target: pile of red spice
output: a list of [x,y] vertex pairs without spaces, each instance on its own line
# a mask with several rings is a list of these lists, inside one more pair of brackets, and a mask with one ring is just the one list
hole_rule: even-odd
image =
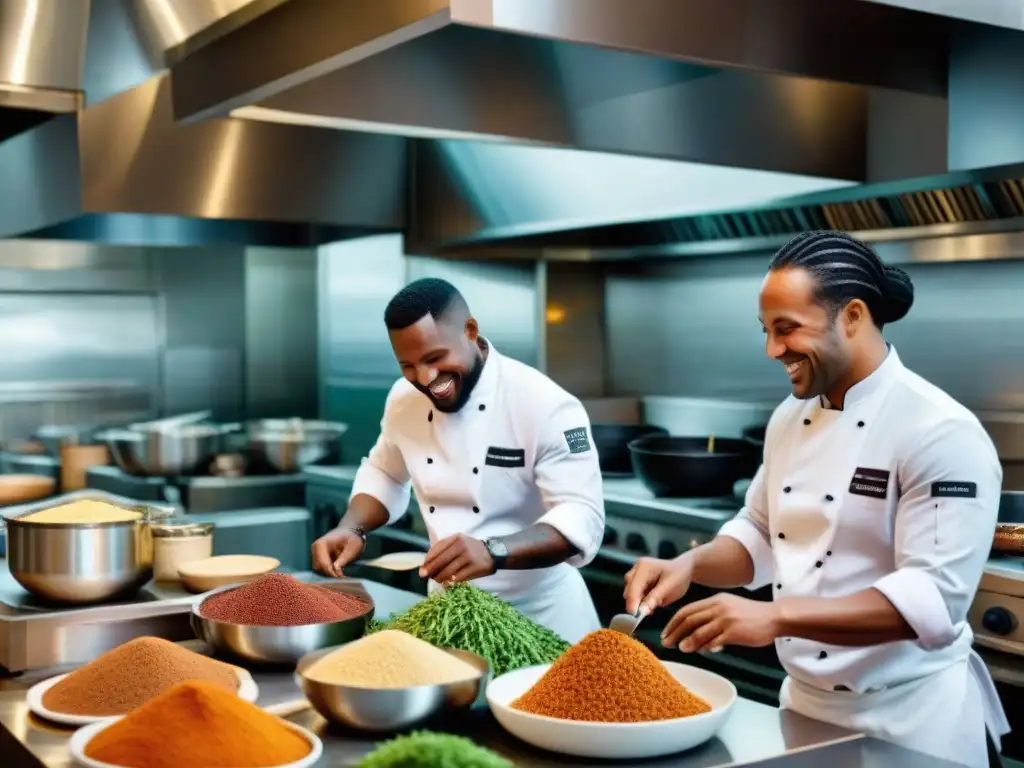
[[356,617],[366,612],[369,606],[357,597],[318,586],[304,583],[287,574],[271,573],[239,587],[213,595],[202,602],[199,611],[206,618],[233,624],[253,626],[297,626],[336,622]]

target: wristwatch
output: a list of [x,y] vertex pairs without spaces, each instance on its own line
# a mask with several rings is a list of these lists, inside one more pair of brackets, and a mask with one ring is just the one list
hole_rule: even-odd
[[491,537],[484,541],[486,547],[494,562],[495,570],[499,570],[503,568],[510,552],[502,539],[498,537]]
[[364,546],[367,541],[366,532],[362,527],[357,525],[358,526],[352,526],[345,529],[354,532],[362,539]]

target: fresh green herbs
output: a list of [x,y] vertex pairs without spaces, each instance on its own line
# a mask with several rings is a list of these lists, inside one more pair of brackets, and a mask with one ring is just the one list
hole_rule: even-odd
[[552,663],[571,646],[556,634],[525,617],[508,603],[467,583],[455,583],[430,596],[407,611],[384,622],[374,622],[368,631],[372,633],[386,628],[404,631],[441,648],[455,648],[480,655],[489,661],[493,676],[528,666]]
[[511,762],[463,737],[425,731],[419,731],[397,737],[383,743],[357,763],[357,768],[453,768],[513,768]]

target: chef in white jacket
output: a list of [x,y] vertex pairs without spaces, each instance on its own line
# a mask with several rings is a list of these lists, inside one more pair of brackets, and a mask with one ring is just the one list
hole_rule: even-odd
[[481,334],[461,294],[447,281],[427,277],[409,284],[392,299],[385,311],[385,324],[403,376],[392,388],[386,402],[380,436],[357,473],[347,511],[337,528],[313,543],[314,567],[323,574],[336,575],[362,553],[367,532],[400,519],[408,507],[412,487],[432,543],[420,575],[431,580],[431,591],[446,583],[467,581],[508,601],[521,612],[573,643],[600,626],[593,602],[577,569],[594,559],[604,535],[604,507],[601,474],[587,414],[578,400],[534,368],[501,355]]
[[667,623],[662,642],[687,652],[714,651],[726,645],[763,646],[773,642],[788,674],[781,691],[781,707],[969,766],[997,765],[999,738],[1010,730],[984,663],[972,649],[972,632],[966,617],[990,552],[1003,476],[993,444],[972,412],[902,365],[895,349],[884,341],[881,327],[904,317],[913,303],[913,287],[905,272],[883,265],[871,249],[843,232],[812,232],[797,236],[776,254],[760,293],[759,306],[768,356],[782,363],[790,379],[793,394],[776,409],[767,428],[763,462],[747,493],[745,507],[711,542],[670,561],[643,558],[626,576],[626,609],[654,609],[679,600],[692,582],[720,588],[773,586],[773,602],[765,603],[725,593],[686,605]]

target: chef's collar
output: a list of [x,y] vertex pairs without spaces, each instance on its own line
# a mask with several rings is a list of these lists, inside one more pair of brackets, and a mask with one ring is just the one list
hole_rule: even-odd
[[[895,377],[903,367],[896,350],[891,344],[887,344],[888,354],[881,364],[868,376],[854,385],[846,392],[843,409],[846,410],[866,400]],[[828,410],[834,409],[832,405],[823,394],[819,399],[821,407]]]
[[498,377],[498,353],[494,346],[486,338],[481,336],[480,338],[483,344],[487,349],[487,353],[482,372],[467,402],[459,412],[464,412],[484,410],[493,404]]

